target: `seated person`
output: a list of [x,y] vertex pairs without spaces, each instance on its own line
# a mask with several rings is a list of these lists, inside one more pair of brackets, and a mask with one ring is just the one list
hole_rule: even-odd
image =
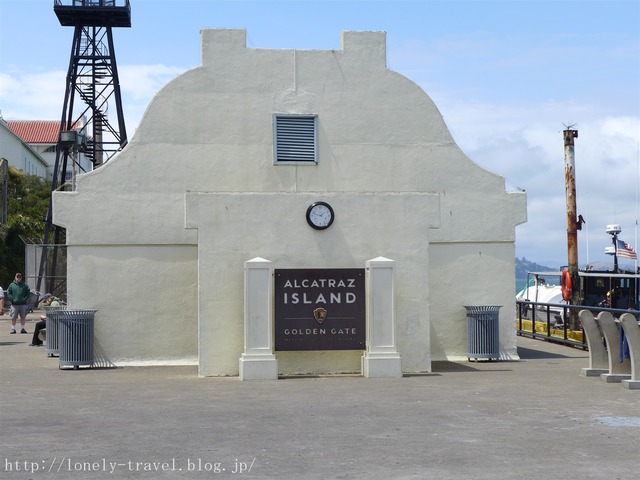
[[[40,316],[40,321],[36,323],[32,340],[31,346],[42,346],[44,342],[40,340],[39,335],[41,331],[46,328],[46,318],[45,314]],[[43,296],[43,305],[46,306],[52,306],[50,307],[60,306],[59,300],[51,294],[48,293]]]

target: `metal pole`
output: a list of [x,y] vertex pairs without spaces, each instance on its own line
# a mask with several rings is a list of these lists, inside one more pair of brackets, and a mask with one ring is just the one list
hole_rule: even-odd
[[[564,143],[565,176],[566,192],[567,234],[568,271],[571,277],[573,289],[572,288],[571,304],[576,305],[580,304],[580,288],[578,270],[578,241],[577,237],[578,225],[576,194],[575,165],[575,156],[574,139],[578,137],[578,131],[569,128],[563,131]],[[572,314],[571,323],[577,323],[577,319]]]
[[618,260],[617,252],[618,246],[617,240],[618,238],[616,233],[614,233],[612,237],[613,248],[614,254],[614,273],[619,273]]

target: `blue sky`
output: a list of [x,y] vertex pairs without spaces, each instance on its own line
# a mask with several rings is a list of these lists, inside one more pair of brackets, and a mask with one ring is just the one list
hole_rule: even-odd
[[[607,224],[618,223],[623,227],[622,238],[637,248],[638,193],[640,153],[640,0],[539,0],[307,1],[131,0],[132,28],[115,29],[114,35],[128,134],[130,138],[155,93],[177,75],[200,64],[200,28],[246,28],[248,48],[339,49],[341,30],[382,30],[387,32],[387,66],[418,83],[437,105],[458,144],[473,161],[506,178],[508,189],[525,189],[528,196],[528,222],[517,228],[516,255],[553,267],[567,264],[563,140],[564,125],[574,124],[579,133],[575,149],[578,211],[588,222],[579,236],[580,263],[613,262],[603,253],[611,238],[603,232]],[[5,119],[54,119],[60,118],[73,29],[60,26],[53,10],[53,0],[0,0],[0,108]]]

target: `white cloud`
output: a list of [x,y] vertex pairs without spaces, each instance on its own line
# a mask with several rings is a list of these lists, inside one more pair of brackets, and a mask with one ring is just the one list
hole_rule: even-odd
[[159,64],[154,65],[125,65],[118,68],[122,93],[128,95],[132,101],[144,101],[148,102],[156,93],[172,79],[186,70],[185,67],[168,66]]
[[[516,107],[487,106],[487,114],[482,122],[479,112],[453,109],[449,124],[455,125],[455,130],[466,132],[458,138],[462,148],[477,163],[506,177],[511,182],[528,192],[528,223],[518,228],[518,249],[520,255],[540,262],[547,257],[555,265],[566,263],[566,219],[564,145],[561,130],[557,122],[548,121],[547,126],[541,123],[550,117],[544,111],[528,112],[534,120],[530,125],[523,125],[516,120],[523,109]],[[638,211],[637,194],[639,181],[638,171],[640,132],[638,125],[639,119],[626,117],[589,119],[576,125],[580,135],[575,141],[575,158],[578,213],[587,220],[588,226],[579,236],[580,263],[597,260],[607,261],[603,252],[610,240],[603,230],[608,223],[620,223],[623,228],[623,237],[635,245],[635,228]],[[478,121],[472,125],[468,120],[475,117]]]
[[[61,117],[66,85],[66,72],[58,70],[39,72],[20,70],[0,74],[0,108],[5,119],[36,120],[57,120]],[[135,130],[149,103],[158,91],[172,79],[187,69],[183,67],[159,65],[121,65],[118,69],[125,121],[129,138]],[[109,103],[109,113],[114,117],[115,107],[113,96]]]
[[4,119],[43,120],[60,120],[64,99],[65,87],[65,71],[56,70],[43,72],[14,71],[0,73],[0,105]]

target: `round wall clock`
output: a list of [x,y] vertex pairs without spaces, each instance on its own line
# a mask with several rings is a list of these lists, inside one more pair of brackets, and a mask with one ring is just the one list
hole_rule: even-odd
[[308,207],[306,214],[306,218],[309,225],[315,229],[321,230],[329,227],[333,223],[335,215],[333,209],[328,203],[320,201],[312,204]]

